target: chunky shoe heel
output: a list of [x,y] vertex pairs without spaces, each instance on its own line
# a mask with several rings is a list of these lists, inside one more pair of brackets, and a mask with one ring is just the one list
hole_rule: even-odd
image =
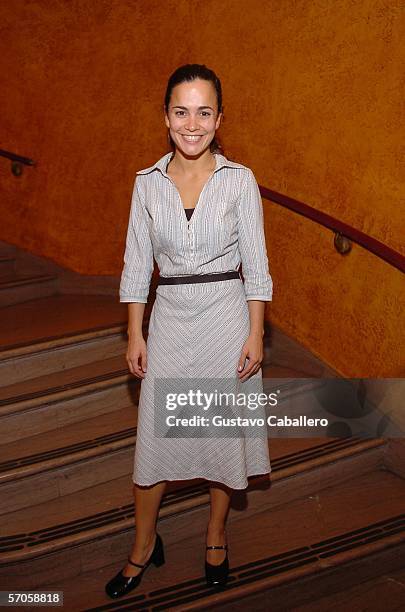
[[206,581],[208,586],[221,587],[225,585],[228,579],[229,571],[228,548],[227,544],[220,546],[206,546],[206,550],[215,549],[222,549],[226,550],[226,555],[224,560],[220,564],[216,565],[211,564],[205,560],[205,569]]
[[161,566],[165,563],[165,559],[163,545],[160,535],[157,541],[157,545],[156,545],[151,557],[151,561],[156,567],[160,567]]
[[105,585],[105,591],[108,596],[112,598],[117,598],[121,597],[129,592],[139,585],[145,570],[152,562],[157,568],[165,563],[164,554],[163,543],[159,534],[156,534],[155,544],[152,552],[148,560],[145,564],[139,564],[132,561],[130,557],[128,557],[128,561],[131,565],[142,568],[142,570],[137,576],[125,576],[122,569]]

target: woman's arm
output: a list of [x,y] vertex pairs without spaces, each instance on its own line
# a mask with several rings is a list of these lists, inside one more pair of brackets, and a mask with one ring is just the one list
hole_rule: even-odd
[[249,300],[248,303],[250,318],[250,335],[256,336],[262,339],[264,335],[264,322],[265,302],[256,300]]
[[243,346],[238,364],[238,377],[243,382],[260,369],[263,358],[264,315],[265,305],[265,301],[248,300],[250,320],[250,332],[248,337]]
[[128,336],[128,345],[126,357],[129,368],[132,374],[140,378],[144,378],[147,367],[147,347],[142,332],[145,303],[140,303],[134,302],[128,304],[128,328],[127,332]]
[[153,249],[149,231],[148,216],[143,202],[144,198],[139,180],[139,174],[136,178],[133,190],[124,257],[124,266],[122,271],[119,292],[120,298],[120,302],[134,302],[147,303],[148,296],[151,278],[153,271]]
[[143,325],[143,319],[145,308],[145,303],[137,302],[128,303],[128,330],[127,328],[128,339],[138,339],[143,338],[143,333],[142,329]]
[[126,357],[131,374],[144,379],[147,365],[146,343],[142,332],[144,311],[148,296],[153,267],[153,250],[148,228],[147,214],[143,202],[142,191],[137,177],[134,185],[127,234],[123,268],[119,290],[120,302],[128,303],[128,347]]
[[241,258],[245,292],[247,300],[272,301],[273,283],[270,273],[265,239],[263,206],[259,187],[252,171],[247,169],[245,182],[238,203],[238,246]]
[[273,293],[273,282],[269,270],[264,230],[264,222],[263,207],[259,188],[253,172],[249,169],[239,203],[238,216],[238,242],[242,265],[242,270],[245,283],[245,292],[249,307],[250,325],[249,336],[244,344],[238,364],[238,376],[242,382],[254,374],[260,369],[263,358],[264,316],[266,301],[271,301]]

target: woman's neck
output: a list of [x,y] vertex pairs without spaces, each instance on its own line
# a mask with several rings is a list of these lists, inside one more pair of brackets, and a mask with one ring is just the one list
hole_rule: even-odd
[[199,157],[197,158],[186,157],[176,149],[176,150],[170,159],[167,167],[173,174],[193,176],[194,175],[200,175],[214,170],[216,165],[216,160],[215,155],[208,150]]

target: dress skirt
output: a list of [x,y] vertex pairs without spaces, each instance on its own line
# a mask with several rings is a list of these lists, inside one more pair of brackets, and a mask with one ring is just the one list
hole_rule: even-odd
[[[221,483],[236,490],[248,487],[248,476],[271,473],[266,425],[244,434],[236,427],[223,427],[167,428],[166,433],[161,429],[168,414],[184,416],[186,410],[176,409],[168,410],[157,391],[165,380],[186,379],[191,382],[205,379],[204,391],[215,389],[209,382],[230,381],[239,392],[262,392],[262,369],[242,383],[238,380],[237,367],[243,345],[249,334],[250,324],[248,304],[241,278],[222,281],[158,286],[149,324],[147,343],[147,371],[141,385],[138,409],[137,435],[134,459],[133,482],[139,485],[152,485],[164,480],[183,480],[199,478]],[[256,406],[255,410],[243,408],[236,414],[266,419],[265,406]],[[199,406],[195,410],[208,419],[208,411]],[[175,384],[171,391],[180,391],[180,386]],[[222,408],[223,414],[231,414]]]

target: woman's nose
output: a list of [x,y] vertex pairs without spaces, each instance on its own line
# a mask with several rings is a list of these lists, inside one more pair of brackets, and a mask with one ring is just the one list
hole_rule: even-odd
[[197,118],[192,115],[190,115],[187,122],[186,127],[191,131],[192,131],[198,128],[198,125]]

